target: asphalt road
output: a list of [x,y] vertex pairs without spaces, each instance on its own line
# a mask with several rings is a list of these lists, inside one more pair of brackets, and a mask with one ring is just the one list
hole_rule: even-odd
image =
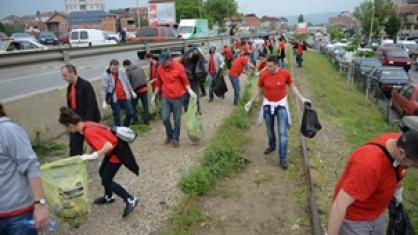
[[[52,62],[19,66],[15,66],[8,68],[0,68],[0,102],[10,99],[16,98],[20,96],[24,96],[32,93],[56,88],[66,86],[60,75],[60,68],[64,63],[60,61]],[[88,57],[73,59],[71,61],[77,68],[79,76],[85,79],[90,80],[100,77],[104,72],[107,67],[110,60],[113,59],[118,59],[121,64],[124,59],[129,59],[134,63],[142,65],[148,62],[144,61],[141,61],[137,58],[135,50],[131,52],[126,52],[100,55]],[[220,41],[214,41],[210,43],[217,46],[218,50],[221,50],[222,46]],[[206,45],[201,48],[206,55],[208,50],[208,45]],[[223,42],[229,44],[227,40]]]

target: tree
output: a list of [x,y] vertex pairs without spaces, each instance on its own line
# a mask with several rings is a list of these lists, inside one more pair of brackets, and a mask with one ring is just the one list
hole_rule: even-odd
[[328,32],[331,40],[334,41],[332,40],[336,40],[338,41],[346,38],[346,33],[344,33],[342,29],[338,26],[334,26],[329,28],[328,27]]
[[368,36],[370,35],[371,23],[373,19],[373,29],[372,36],[377,35],[380,31],[381,27],[386,21],[388,17],[395,14],[395,9],[391,0],[374,0],[374,4],[371,0],[366,0],[356,7],[353,15],[359,20],[362,26],[362,30],[364,35]]
[[401,26],[401,22],[399,18],[395,15],[391,15],[388,20],[384,23],[385,28],[385,32],[389,35],[389,37],[393,39],[396,38],[396,35],[399,31]]
[[305,21],[304,18],[303,14],[300,14],[298,18],[298,22],[301,23],[303,23]]
[[178,23],[180,20],[181,19],[188,19],[199,18],[199,12],[200,0],[177,0],[175,1],[176,7],[176,19]]
[[238,14],[238,6],[236,1],[234,0],[207,0],[204,4],[205,11],[205,15],[208,17],[210,25],[217,24],[222,27],[224,26],[225,22],[225,18],[228,17],[228,12],[230,17],[231,16],[237,16]]

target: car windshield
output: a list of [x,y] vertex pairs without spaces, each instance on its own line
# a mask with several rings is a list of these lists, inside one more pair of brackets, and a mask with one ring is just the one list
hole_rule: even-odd
[[386,70],[382,70],[381,77],[385,79],[407,80],[409,79],[407,74],[406,73],[403,69],[388,69]]
[[6,41],[0,41],[0,50],[5,51],[7,50],[8,42]]
[[418,49],[418,44],[414,43],[407,43],[409,44],[405,44],[405,47],[410,50],[414,50]]
[[54,37],[54,34],[49,32],[41,32],[40,35],[40,37]]
[[362,68],[377,67],[381,67],[381,66],[380,62],[373,60],[365,60],[367,61],[363,61],[361,62],[361,66]]
[[192,26],[180,26],[178,29],[178,33],[193,33],[194,31],[194,27]]
[[153,37],[158,36],[158,30],[155,28],[146,28],[139,30],[137,33],[137,37]]
[[16,33],[12,35],[14,38],[24,38],[31,37],[29,34],[23,33]]
[[389,50],[388,52],[387,50],[387,55],[393,57],[408,57],[407,53],[405,51],[401,50]]

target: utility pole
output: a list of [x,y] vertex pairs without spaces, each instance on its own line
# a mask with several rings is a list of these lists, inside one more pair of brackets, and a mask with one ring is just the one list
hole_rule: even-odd
[[229,0],[226,0],[227,4],[226,3],[227,7],[227,13],[228,21],[230,19],[229,10]]
[[141,26],[141,22],[139,10],[139,0],[136,0],[136,12],[137,20],[138,28],[142,27]]
[[202,0],[199,0],[199,19],[203,18],[202,17],[202,8],[201,10],[202,6]]
[[371,39],[372,41],[373,27],[374,23],[375,7],[374,0],[372,2],[373,6],[372,4],[372,10],[371,25],[369,35],[369,47],[370,47],[372,43]]

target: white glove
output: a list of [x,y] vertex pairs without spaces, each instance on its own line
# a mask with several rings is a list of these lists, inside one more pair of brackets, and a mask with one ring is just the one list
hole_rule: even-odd
[[249,112],[251,108],[252,104],[252,103],[250,100],[247,104],[246,103],[244,108],[246,112]]
[[137,94],[134,92],[132,92],[132,98],[135,99],[137,98]]
[[156,95],[154,93],[151,98],[151,103],[154,104],[155,104]]
[[399,187],[395,192],[394,196],[396,200],[396,204],[399,205],[401,202],[402,204],[402,197],[403,187]]
[[83,161],[89,160],[93,160],[97,158],[98,158],[98,153],[96,152],[91,153],[93,154],[87,154],[80,156],[80,159]]
[[260,72],[256,72],[255,75],[258,76],[260,75]]
[[102,109],[105,110],[108,108],[108,105],[105,100],[104,102],[103,100],[102,105]]
[[189,94],[191,97],[196,99],[197,97],[196,93],[194,93],[191,89],[187,92],[189,92]]
[[153,79],[151,80],[150,81],[151,84],[156,82],[156,79]]

